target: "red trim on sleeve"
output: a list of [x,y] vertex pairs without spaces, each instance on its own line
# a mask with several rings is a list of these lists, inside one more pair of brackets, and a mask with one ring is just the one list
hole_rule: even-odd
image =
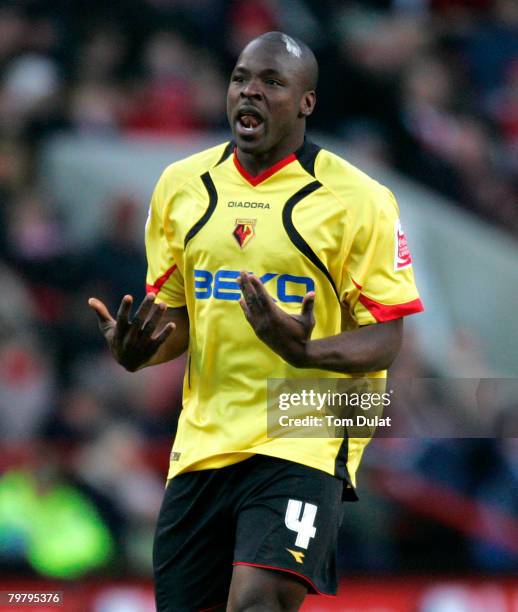
[[405,303],[393,305],[384,305],[369,298],[362,294],[360,294],[359,299],[360,303],[373,315],[377,322],[384,322],[421,312],[424,310],[423,304],[419,298]]
[[178,265],[175,264],[169,268],[162,276],[157,279],[153,285],[146,284],[146,293],[154,292],[152,293],[158,293],[162,287],[167,281],[174,271],[175,271]]
[[271,176],[290,163],[297,159],[293,152],[256,176],[252,176],[241,164],[237,156],[236,149],[234,150],[233,160],[236,167],[239,172],[252,186],[256,186]]
[[312,581],[306,576],[300,573],[290,569],[280,567],[276,567],[263,564],[256,563],[242,562],[234,562],[233,566],[240,565],[254,567],[270,570],[279,571],[295,575],[309,584],[316,594],[332,598],[337,596],[324,593],[318,589]]

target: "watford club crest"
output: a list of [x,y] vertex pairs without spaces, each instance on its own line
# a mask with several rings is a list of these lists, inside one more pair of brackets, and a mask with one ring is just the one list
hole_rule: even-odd
[[244,248],[251,240],[255,234],[255,229],[256,219],[237,219],[235,223],[235,227],[233,231],[233,235],[241,248]]

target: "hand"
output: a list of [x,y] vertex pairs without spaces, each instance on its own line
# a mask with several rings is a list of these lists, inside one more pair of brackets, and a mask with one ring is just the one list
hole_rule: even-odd
[[310,339],[315,323],[313,312],[315,296],[315,292],[310,292],[305,295],[299,315],[289,315],[277,306],[260,281],[257,277],[242,271],[238,280],[243,296],[239,302],[244,312],[246,318],[259,338],[287,362],[296,367],[307,367],[307,345]]
[[96,312],[99,328],[116,360],[129,371],[134,371],[148,362],[177,326],[171,322],[167,323],[160,332],[154,334],[160,324],[167,309],[166,303],[155,304],[156,295],[150,292],[144,299],[130,322],[129,318],[133,300],[129,294],[123,297],[115,320],[111,315],[104,303],[96,298],[90,298],[87,303]]

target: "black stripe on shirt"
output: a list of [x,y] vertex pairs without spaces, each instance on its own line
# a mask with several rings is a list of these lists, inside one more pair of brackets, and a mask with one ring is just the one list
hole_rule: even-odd
[[215,210],[217,204],[218,196],[215,186],[210,176],[209,172],[206,172],[200,177],[207,191],[209,198],[209,203],[205,212],[201,217],[189,231],[185,237],[184,248],[185,249],[188,243],[202,228],[209,220]]
[[226,146],[220,158],[216,164],[216,166],[217,166],[224,162],[233,152],[235,147],[235,143],[231,140]]
[[335,476],[344,481],[342,497],[343,501],[358,501],[358,496],[352,484],[347,465],[349,444],[348,434],[346,427],[345,435],[335,459]]
[[297,230],[293,224],[292,215],[294,207],[303,199],[321,187],[323,185],[318,181],[313,181],[302,188],[288,199],[283,209],[282,215],[283,225],[291,241],[299,251],[305,255],[326,277],[329,281],[338,300],[340,302],[338,291],[331,275],[323,263]]
[[303,144],[295,153],[297,159],[306,172],[308,172],[311,176],[315,177],[315,166],[316,158],[321,149],[322,148],[309,140],[305,139]]

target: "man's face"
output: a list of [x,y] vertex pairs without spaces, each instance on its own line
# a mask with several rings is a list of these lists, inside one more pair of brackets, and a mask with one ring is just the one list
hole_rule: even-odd
[[255,40],[244,49],[232,73],[227,95],[227,114],[234,138],[239,149],[246,153],[259,155],[290,142],[299,132],[304,95],[297,60],[291,57],[278,46]]

